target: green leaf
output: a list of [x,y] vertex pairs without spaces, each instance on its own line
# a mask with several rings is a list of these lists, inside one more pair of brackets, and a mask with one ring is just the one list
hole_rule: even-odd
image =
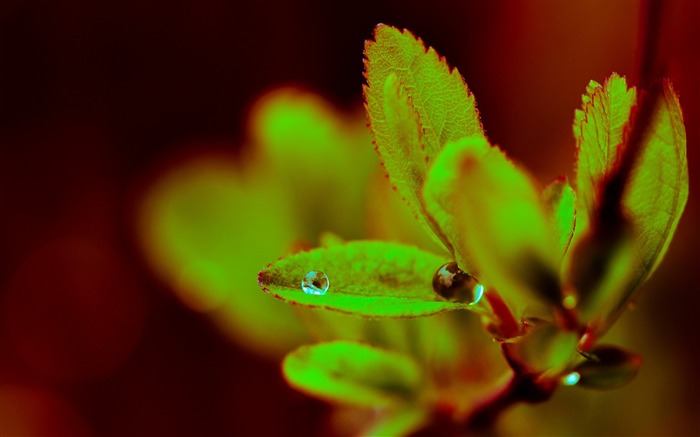
[[307,346],[303,346],[288,354],[282,364],[283,375],[291,386],[310,395],[332,402],[370,407],[385,407],[413,401],[421,387],[421,370],[411,358],[405,355],[359,343],[347,341],[335,341]]
[[484,137],[471,137],[458,142],[455,146],[449,145],[443,149],[430,171],[427,181],[423,188],[423,196],[425,208],[428,213],[453,243],[453,253],[455,260],[463,271],[471,273],[474,269],[471,259],[472,248],[468,245],[468,239],[465,233],[468,229],[457,215],[462,200],[460,186],[461,168],[456,164],[459,160],[464,148],[467,147],[481,154],[485,154],[491,146]]
[[484,139],[472,137],[448,144],[438,157],[429,174],[424,189],[427,204],[435,203],[446,212],[446,216],[452,215],[456,234],[463,236],[465,247],[472,254],[478,277],[487,288],[494,287],[510,303],[523,304],[527,294],[546,297],[550,301],[559,299],[558,274],[558,260],[552,232],[537,190],[529,176],[512,164],[497,147],[485,147]]
[[[465,137],[475,135],[484,136],[474,99],[457,70],[452,68],[431,48],[426,50],[424,43],[406,30],[402,32],[390,26],[378,25],[375,30],[375,41],[367,41],[365,47],[365,76],[368,82],[364,89],[366,111],[377,149],[393,184],[417,217],[424,215],[420,198],[420,190],[429,164],[446,143]],[[424,217],[428,224],[447,247],[451,250],[451,241],[428,217]]]
[[[419,195],[427,169],[428,163],[422,141],[422,126],[405,88],[399,81],[398,77],[393,73],[388,76],[384,85],[383,96],[383,114],[385,118],[383,127],[391,141],[387,142],[377,142],[377,148],[383,159],[383,164],[393,183],[406,198],[408,204],[415,207],[420,207]],[[413,212],[419,214],[419,210]]]
[[424,408],[414,407],[407,407],[394,411],[390,410],[385,412],[368,427],[359,434],[362,437],[385,436],[404,436],[411,435],[418,430],[427,424],[429,419],[429,414]]
[[[376,166],[376,158],[370,147],[371,138],[361,117],[354,118],[340,112],[318,95],[295,88],[282,88],[268,93],[256,102],[250,118],[251,135],[255,143],[258,160],[253,171],[265,176],[269,184],[276,184],[290,211],[285,217],[304,225],[295,237],[310,242],[315,242],[320,233],[331,230],[344,238],[353,239],[360,238],[363,232],[363,222],[357,218],[364,213],[365,195],[370,175]],[[311,206],[322,209],[323,213],[308,213]]]
[[[279,357],[309,339],[291,307],[262,295],[252,279],[263,263],[285,251],[295,236],[300,233],[300,224],[293,220],[278,221],[277,217],[291,215],[283,193],[264,179],[242,174],[237,162],[217,154],[201,154],[169,169],[144,193],[139,210],[138,232],[145,259],[158,277],[171,288],[187,307],[207,313],[221,329],[238,343],[266,356]],[[247,248],[241,257],[241,247]]]
[[610,326],[613,320],[611,316],[625,299],[624,291],[630,288],[630,284],[636,284],[638,262],[634,239],[629,224],[625,222],[614,232],[597,233],[591,229],[577,240],[575,245],[572,249],[565,275],[567,281],[576,291],[577,309],[582,320],[591,323],[589,329],[596,338],[603,334]]
[[447,249],[432,231],[426,233],[426,224],[424,220],[416,220],[409,206],[392,187],[390,182],[383,172],[378,170],[370,183],[366,204],[365,225],[367,239],[397,242],[412,245],[430,252],[451,257]]
[[594,210],[597,198],[597,186],[604,175],[614,167],[617,157],[617,148],[623,141],[625,127],[629,119],[632,107],[636,101],[636,92],[634,88],[628,90],[625,79],[614,73],[605,82],[603,86],[592,80],[586,88],[587,93],[582,97],[583,109],[576,110],[573,128],[577,151],[577,192],[579,203],[579,210],[584,212],[584,219],[589,220],[591,215]]
[[669,246],[688,198],[688,175],[686,151],[686,135],[679,101],[670,83],[665,81],[660,102],[650,126],[643,152],[632,175],[629,187],[623,202],[630,212],[632,222],[636,229],[636,239],[644,273],[642,280],[646,279],[658,266]]
[[577,357],[576,346],[579,335],[577,333],[563,330],[557,326],[549,322],[542,320],[530,327],[526,335],[520,339],[518,350],[520,358],[526,362],[529,367],[539,372],[559,373],[564,369],[566,365]]
[[[639,263],[637,279],[629,288],[634,288],[651,274],[659,264],[669,245],[687,200],[688,192],[688,181],[685,130],[679,101],[669,82],[664,81],[663,91],[642,147],[642,153],[637,162],[626,190],[623,203],[634,228]],[[599,183],[615,166],[619,145],[623,143],[625,130],[634,106],[637,102],[635,88],[628,89],[624,78],[614,74],[602,86],[592,81],[583,98],[583,108],[575,113],[574,130],[578,151],[577,185],[580,205],[589,217],[598,200],[596,190]]]
[[[345,244],[319,248],[289,256],[271,264],[259,274],[258,281],[263,290],[289,303],[322,308],[369,317],[411,317],[424,316],[450,310],[473,307],[467,304],[449,302],[440,300],[432,289],[432,277],[436,270],[445,262],[443,258],[416,248],[399,244],[375,241],[353,241]],[[306,294],[301,287],[301,280],[310,271],[321,271],[328,275],[330,286],[325,295]]]
[[557,241],[560,253],[562,257],[566,254],[574,232],[576,217],[576,196],[574,191],[569,184],[566,177],[559,177],[544,188],[542,195],[542,199],[550,219]]

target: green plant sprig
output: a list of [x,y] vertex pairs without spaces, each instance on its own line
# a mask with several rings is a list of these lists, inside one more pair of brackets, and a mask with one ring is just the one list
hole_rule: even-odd
[[[469,409],[451,415],[451,420],[469,433],[489,428],[503,410],[517,402],[537,403],[547,400],[560,384],[613,389],[633,379],[641,364],[641,357],[619,347],[597,344],[664,257],[686,203],[688,190],[685,131],[680,105],[669,80],[654,82],[641,96],[615,73],[602,84],[591,81],[575,114],[573,129],[577,148],[575,191],[563,176],[541,190],[533,178],[487,140],[473,97],[457,70],[408,31],[380,24],[365,48],[365,107],[377,152],[395,190],[445,250],[443,254],[433,254],[410,246],[376,241],[350,241],[291,255],[267,266],[257,278],[263,290],[286,302],[373,318],[400,318],[430,316],[446,311],[468,310],[480,317],[487,332],[498,342],[512,374],[505,384]],[[334,402],[385,408],[382,424],[402,435],[427,424],[442,400],[422,388],[419,364],[410,357],[356,342],[350,343],[319,343],[290,352],[282,368],[286,379],[298,389]],[[454,262],[459,273],[482,288],[483,299],[447,299],[430,282],[442,264]],[[331,289],[321,296],[305,292],[298,282],[310,271],[324,271],[330,279]]]

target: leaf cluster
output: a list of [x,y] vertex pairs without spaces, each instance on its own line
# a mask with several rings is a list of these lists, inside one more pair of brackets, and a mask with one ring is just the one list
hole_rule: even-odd
[[[374,241],[350,241],[295,254],[269,264],[257,277],[263,290],[289,303],[375,318],[431,316],[445,311],[466,310],[476,313],[494,339],[509,345],[511,366],[556,381],[576,373],[584,386],[613,387],[632,378],[642,361],[637,356],[614,347],[595,345],[664,257],[688,197],[685,129],[678,99],[669,81],[658,83],[653,91],[637,90],[615,73],[602,83],[590,82],[574,118],[573,129],[577,150],[575,190],[564,176],[543,187],[525,170],[510,160],[502,150],[488,141],[474,99],[458,71],[408,31],[380,24],[365,46],[365,109],[380,160],[393,186],[416,218],[444,249],[442,256],[407,245]],[[361,343],[331,342],[302,347],[288,355],[282,369],[293,387],[335,402],[388,408],[405,421],[405,433],[424,422],[424,411],[434,408],[436,401],[422,389],[425,370],[411,357]],[[477,279],[487,292],[483,303],[449,302],[433,292],[430,282],[438,267],[453,260],[461,270]],[[324,296],[306,295],[298,283],[311,270],[324,271],[330,279],[331,288]],[[616,198],[613,215],[606,213],[608,199]],[[651,112],[647,121],[638,114],[646,107]],[[642,138],[634,152],[630,137]],[[628,172],[624,163],[634,161]]]

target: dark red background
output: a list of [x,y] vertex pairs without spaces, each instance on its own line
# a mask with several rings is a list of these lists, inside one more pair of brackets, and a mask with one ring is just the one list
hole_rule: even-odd
[[[246,141],[245,115],[256,97],[273,86],[293,82],[314,89],[342,108],[353,109],[361,103],[362,46],[378,22],[409,28],[458,67],[475,94],[489,136],[546,181],[570,166],[574,152],[570,120],[589,79],[601,81],[612,71],[634,77],[638,2],[535,2],[325,1],[267,2],[210,0],[174,2],[112,1],[7,1],[0,3],[0,315],[0,369],[3,387],[31,389],[45,415],[40,429],[47,435],[173,436],[178,435],[306,435],[319,433],[326,406],[287,389],[275,365],[232,344],[203,316],[184,307],[145,267],[133,236],[133,203],[150,171],[164,156],[195,140],[235,150]],[[659,335],[669,338],[692,370],[700,367],[697,345],[698,265],[698,146],[700,139],[699,2],[667,1],[660,50],[685,112],[691,180],[690,201],[661,274],[648,288],[662,288],[639,303],[654,307]],[[689,376],[688,402],[700,405],[697,374]]]

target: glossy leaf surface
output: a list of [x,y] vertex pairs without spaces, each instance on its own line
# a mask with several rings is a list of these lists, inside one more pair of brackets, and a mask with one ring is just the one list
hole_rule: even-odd
[[[402,31],[386,25],[378,25],[375,30],[374,41],[367,41],[365,48],[365,76],[368,82],[364,89],[366,111],[377,149],[393,184],[410,206],[417,218],[423,215],[420,192],[427,169],[437,154],[447,142],[474,135],[484,136],[473,96],[469,91],[458,71],[450,68],[434,49],[426,49],[422,41],[406,30]],[[451,244],[448,238],[426,217],[428,224],[449,249]]]
[[[466,304],[454,303],[440,300],[433,291],[431,283],[434,272],[445,262],[445,258],[405,245],[375,241],[355,241],[291,255],[271,264],[259,274],[259,283],[263,290],[287,302],[306,306],[322,308],[369,317],[412,317],[429,315],[444,311],[472,307]],[[323,271],[329,277],[330,287],[324,296],[305,294],[300,285],[301,279],[310,271]]]
[[[688,192],[688,182],[685,129],[678,99],[669,82],[664,81],[660,99],[642,145],[642,151],[629,181],[623,201],[624,206],[634,227],[635,239],[639,261],[637,280],[632,287],[642,281],[654,271],[668,247],[687,200]],[[628,89],[625,79],[614,74],[602,86],[592,81],[583,98],[583,108],[575,113],[574,130],[578,151],[577,181],[580,203],[589,217],[598,200],[598,184],[616,165],[619,146],[623,143],[628,122],[637,102],[635,88]]]
[[[461,198],[462,192],[460,183],[461,169],[457,163],[466,148],[478,154],[485,154],[491,146],[483,137],[469,137],[444,148],[433,166],[423,189],[423,197],[426,210],[452,243],[454,257],[457,263],[462,270],[469,273],[474,273],[471,257],[472,249],[469,245],[466,233],[469,231],[468,227],[457,215],[461,205],[465,200]],[[478,189],[476,186],[471,189]]]
[[525,294],[545,295],[550,299],[556,299],[558,291],[557,277],[558,273],[556,251],[547,217],[539,195],[529,176],[520,170],[496,147],[486,147],[482,139],[472,137],[447,145],[431,169],[425,188],[426,203],[435,202],[451,216],[455,227],[463,238],[465,250],[469,250],[477,269],[477,277],[488,287],[494,287],[510,302],[522,302]]
[[289,384],[299,390],[311,395],[333,402],[370,407],[383,407],[412,400],[420,387],[421,373],[417,364],[408,356],[360,343],[345,341],[335,341],[300,347],[286,356],[282,364],[282,371]]
[[562,258],[567,251],[573,235],[576,221],[576,194],[564,176],[555,180],[545,187],[542,194],[542,199],[550,219],[551,225],[555,234],[560,254]]

